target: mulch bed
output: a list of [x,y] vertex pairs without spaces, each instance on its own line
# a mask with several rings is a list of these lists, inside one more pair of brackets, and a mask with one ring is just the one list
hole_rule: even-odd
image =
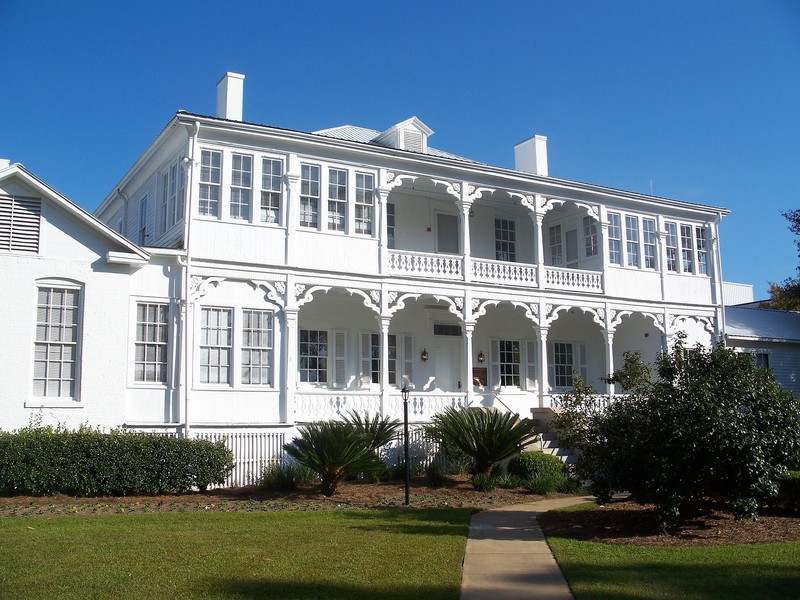
[[706,505],[700,515],[665,531],[661,530],[654,522],[652,507],[643,506],[631,501],[620,501],[589,509],[566,512],[551,512],[541,516],[538,521],[546,535],[610,544],[649,546],[696,546],[742,544],[800,541],[800,513],[776,509],[761,509],[758,519],[737,521],[721,506]]

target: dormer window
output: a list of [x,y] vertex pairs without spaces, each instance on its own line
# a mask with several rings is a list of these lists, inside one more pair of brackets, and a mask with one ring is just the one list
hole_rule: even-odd
[[411,118],[395,125],[385,131],[372,141],[376,143],[388,147],[422,153],[427,153],[427,138],[434,133],[434,132],[415,116]]

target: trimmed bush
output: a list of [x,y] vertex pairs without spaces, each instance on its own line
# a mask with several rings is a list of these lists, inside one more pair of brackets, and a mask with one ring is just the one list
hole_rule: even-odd
[[498,484],[498,479],[497,477],[487,473],[479,473],[471,476],[470,482],[476,491],[483,492],[489,492],[495,490]]
[[779,489],[776,501],[776,504],[782,507],[794,510],[800,510],[800,471],[787,471],[779,480]]
[[508,473],[516,476],[522,480],[527,480],[544,476],[551,476],[556,477],[564,475],[566,471],[564,464],[559,458],[547,453],[536,451],[527,451],[521,453],[510,460],[507,469]]
[[441,466],[434,462],[432,462],[425,468],[426,483],[427,487],[436,488],[444,487],[448,480]]
[[317,474],[305,467],[296,463],[287,462],[282,464],[278,463],[270,463],[264,470],[257,484],[258,487],[266,491],[292,491],[297,490],[300,485],[313,483],[318,480]]
[[213,443],[205,440],[188,439],[117,430],[106,433],[84,426],[73,432],[62,427],[27,427],[14,433],[0,433],[0,494],[50,495],[60,493],[79,496],[150,494],[187,491],[195,487],[203,491],[211,484],[222,483],[233,466],[233,455],[222,442]]

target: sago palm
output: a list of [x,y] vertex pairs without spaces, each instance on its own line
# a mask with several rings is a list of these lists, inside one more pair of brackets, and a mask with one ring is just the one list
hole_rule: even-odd
[[391,442],[397,434],[401,424],[398,420],[392,420],[387,417],[380,417],[377,412],[371,419],[369,412],[362,415],[352,410],[349,415],[345,417],[345,421],[349,423],[358,431],[366,435],[370,439],[369,446],[370,450],[375,451]]
[[349,423],[338,421],[312,422],[299,428],[299,436],[284,446],[284,450],[300,464],[309,468],[321,476],[321,493],[326,496],[333,496],[339,482],[343,477],[359,473],[380,470],[384,465],[370,448],[370,438]]
[[465,409],[461,410],[449,407],[442,413],[435,415],[432,419],[432,424],[427,429],[429,435],[446,446],[457,448],[474,459],[476,473],[490,473],[495,464],[519,452],[526,445],[536,440],[538,436],[534,431],[534,422],[529,419],[520,419],[516,413],[505,413],[493,410],[475,409]]

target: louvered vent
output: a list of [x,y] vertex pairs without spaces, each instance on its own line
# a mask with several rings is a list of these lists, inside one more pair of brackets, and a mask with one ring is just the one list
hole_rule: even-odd
[[41,201],[37,199],[14,197],[0,196],[0,251],[39,253],[39,241],[41,206]]
[[423,152],[423,137],[420,132],[409,130],[403,130],[403,149],[418,152]]

